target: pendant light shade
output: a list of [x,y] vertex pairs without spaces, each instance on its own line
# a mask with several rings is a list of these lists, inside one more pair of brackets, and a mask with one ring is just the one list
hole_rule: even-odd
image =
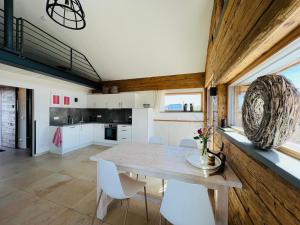
[[79,0],[47,0],[46,11],[50,18],[51,18],[57,23],[67,28],[77,30],[83,29],[86,25],[85,19],[85,15]]

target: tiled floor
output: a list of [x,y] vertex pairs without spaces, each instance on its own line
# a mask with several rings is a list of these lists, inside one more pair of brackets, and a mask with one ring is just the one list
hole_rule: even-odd
[[[96,163],[89,160],[90,156],[98,153],[107,149],[106,147],[96,146],[91,146],[84,149],[79,150],[62,157],[51,154],[47,154],[36,158],[29,158],[22,152],[14,152],[13,154],[8,151],[0,154],[0,225],[87,225],[91,223],[92,215],[96,205]],[[130,201],[130,207],[127,221],[127,225],[141,225],[146,224],[144,202],[143,200],[134,199]],[[104,221],[103,225],[111,224],[116,225],[122,224],[125,211],[125,205],[121,206],[120,202],[115,201],[111,205],[107,216]],[[149,194],[158,198],[161,196],[161,181],[157,179],[147,177],[147,187]],[[159,223],[159,205],[154,201],[148,200],[150,220],[148,224],[153,225]],[[103,223],[99,220],[97,220],[94,225]]]

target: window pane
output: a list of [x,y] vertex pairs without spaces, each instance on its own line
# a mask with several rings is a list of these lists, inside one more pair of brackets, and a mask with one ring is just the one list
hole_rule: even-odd
[[184,105],[185,104],[187,104],[187,110],[190,111],[190,104],[194,105],[193,106],[193,111],[201,111],[201,94],[199,93],[197,94],[166,94],[165,97],[165,110],[168,111],[183,111]]
[[238,86],[236,87],[235,88],[235,123],[234,125],[238,127],[242,127],[242,107],[244,100],[246,92],[248,88],[248,86]]
[[[287,78],[295,85],[299,92],[300,92],[300,64],[298,64],[296,65],[291,67],[286,70],[282,71],[281,74]],[[292,137],[290,137],[288,141],[295,143],[300,145],[300,121],[299,121],[295,132]]]

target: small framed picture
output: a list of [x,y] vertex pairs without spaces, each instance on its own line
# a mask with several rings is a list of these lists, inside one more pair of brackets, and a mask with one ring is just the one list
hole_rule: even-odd
[[52,94],[51,97],[51,105],[54,106],[60,106],[61,104],[61,99],[60,95],[56,94]]
[[70,105],[70,97],[68,96],[64,96],[64,101],[63,99],[64,102],[65,107],[66,106]]

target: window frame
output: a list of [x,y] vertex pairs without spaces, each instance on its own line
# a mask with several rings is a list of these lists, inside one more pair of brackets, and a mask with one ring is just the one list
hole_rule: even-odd
[[[170,113],[203,113],[204,103],[204,95],[203,91],[198,91],[200,92],[168,92],[164,93],[164,97],[163,95],[164,101],[164,108],[163,112]],[[165,96],[167,95],[200,95],[201,102],[200,103],[200,110],[198,111],[185,111],[181,110],[183,111],[177,110],[165,110]]]

